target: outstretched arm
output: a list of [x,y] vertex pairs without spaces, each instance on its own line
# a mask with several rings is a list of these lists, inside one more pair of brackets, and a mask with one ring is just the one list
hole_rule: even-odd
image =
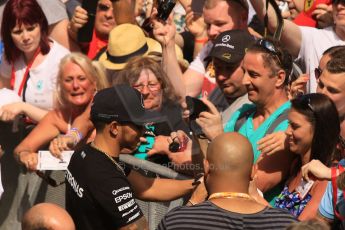
[[131,184],[133,188],[136,197],[140,199],[146,200],[167,201],[176,199],[192,191],[193,187],[192,183],[195,180],[178,180],[155,178],[150,178],[142,176],[141,174],[133,170],[127,177]]
[[[301,47],[302,35],[300,30],[298,26],[292,22],[288,20],[284,19],[284,25],[282,33],[281,41],[285,46],[287,50],[289,50],[290,54],[297,58],[298,55]],[[264,17],[266,13],[266,1],[262,0],[250,0],[252,5],[261,21],[264,21]],[[275,11],[271,5],[269,5],[268,10],[268,27],[271,32],[273,32],[276,30],[278,23]]]

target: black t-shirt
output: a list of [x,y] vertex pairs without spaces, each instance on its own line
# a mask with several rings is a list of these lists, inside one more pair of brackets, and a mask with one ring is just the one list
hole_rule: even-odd
[[[88,145],[79,151],[74,153],[72,157],[66,173],[66,209],[72,217],[77,228],[82,230],[115,229],[128,225],[138,219],[143,215],[139,207],[135,201],[131,186],[126,177],[105,154]],[[125,168],[125,173],[127,176],[130,172],[128,168]],[[124,163],[120,165],[124,168]],[[113,158],[117,161],[119,159]]]

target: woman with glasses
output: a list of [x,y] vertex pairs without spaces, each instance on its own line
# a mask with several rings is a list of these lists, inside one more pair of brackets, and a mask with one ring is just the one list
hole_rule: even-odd
[[[189,133],[189,128],[182,118],[182,109],[180,105],[180,99],[163,69],[160,64],[150,57],[133,57],[126,65],[116,83],[122,83],[129,84],[140,92],[143,96],[143,101],[145,109],[155,110],[159,111],[164,116],[163,120],[168,121],[161,125],[157,125],[154,129],[153,133],[154,137],[154,143],[148,143],[150,146],[144,151],[142,156],[146,159],[148,153],[153,161],[164,164],[167,163],[166,157],[160,156],[153,156],[153,154],[160,153],[168,153],[168,156],[176,163],[182,163],[184,160],[179,153],[174,153],[170,154],[168,147],[167,136],[170,136],[171,131],[182,130],[187,133]],[[140,146],[138,151],[141,151]],[[150,152],[149,150],[153,148]]]
[[6,5],[3,14],[3,19],[1,27],[1,35],[4,45],[4,54],[0,66],[0,88],[5,87],[12,89],[21,97],[23,102],[12,104],[0,109],[0,120],[7,121],[12,121],[19,114],[23,114],[27,116],[26,123],[33,123],[28,120],[38,121],[46,114],[47,110],[51,110],[54,106],[53,99],[53,93],[55,88],[59,62],[69,51],[55,41],[48,37],[48,22],[41,8],[35,0],[9,0]]
[[340,130],[339,120],[337,110],[333,102],[326,96],[322,94],[307,94],[296,98],[291,101],[291,109],[288,114],[289,126],[286,132],[288,146],[291,152],[295,153],[298,157],[291,166],[290,175],[281,194],[275,200],[275,206],[279,208],[284,208],[297,217],[301,221],[315,218],[317,213],[318,207],[327,185],[327,181],[316,180],[307,182],[303,180],[301,167],[313,160],[318,160],[326,165],[330,165],[333,152],[336,151],[336,147]]

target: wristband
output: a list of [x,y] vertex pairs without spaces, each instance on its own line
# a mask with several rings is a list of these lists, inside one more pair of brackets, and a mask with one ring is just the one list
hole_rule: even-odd
[[196,39],[194,41],[195,43],[204,44],[208,42],[208,37],[204,37],[206,38]]
[[67,132],[66,136],[74,137],[72,138],[74,139],[73,142],[74,148],[83,138],[83,136],[81,132],[78,132],[80,131],[76,128],[72,128]]

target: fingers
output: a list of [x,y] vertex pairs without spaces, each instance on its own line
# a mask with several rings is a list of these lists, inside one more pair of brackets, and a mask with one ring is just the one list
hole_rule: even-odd
[[219,114],[218,110],[217,109],[212,102],[210,102],[206,96],[203,96],[201,100],[202,100],[204,104],[206,104],[209,109],[209,111],[213,114]]
[[294,96],[294,97],[301,93],[304,94],[306,90],[306,85],[309,80],[309,76],[305,74],[303,75],[301,75],[296,81],[292,82],[290,89],[290,94]]
[[71,150],[68,145],[69,144],[68,139],[68,137],[63,136],[59,136],[57,137],[51,141],[49,148],[50,151],[53,156],[57,158],[61,159],[62,156],[61,155],[62,151]]
[[22,163],[24,164],[27,169],[27,170],[31,171],[35,171],[37,169],[38,159],[37,154],[35,153],[31,153],[29,154],[28,154],[25,158]]
[[309,171],[308,170],[309,164],[307,164],[301,167],[303,168],[301,169],[302,173],[302,177],[307,181],[309,181],[310,180],[308,175]]

